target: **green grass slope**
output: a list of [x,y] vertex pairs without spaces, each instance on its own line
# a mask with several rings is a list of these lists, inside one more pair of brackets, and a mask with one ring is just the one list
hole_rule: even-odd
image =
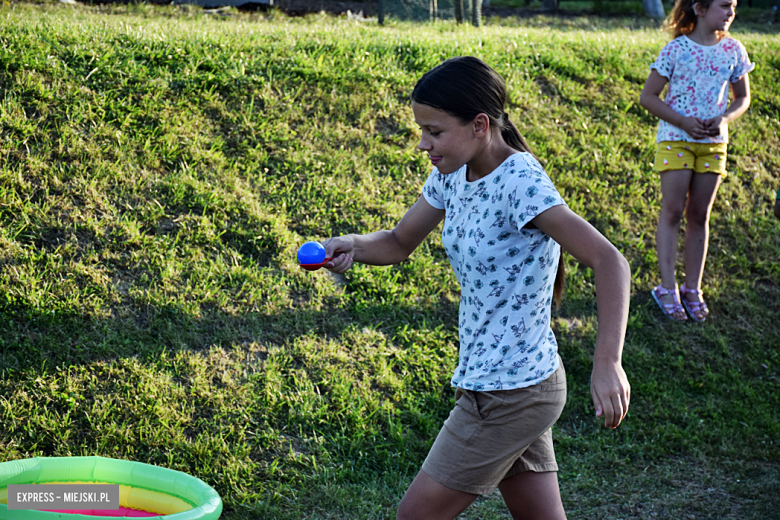
[[[754,104],[732,128],[728,175],[713,210],[711,247],[704,283],[713,317],[704,324],[679,324],[663,318],[647,293],[658,279],[653,237],[660,199],[658,176],[651,171],[656,121],[638,105],[639,91],[666,36],[644,19],[493,20],[483,28],[392,23],[383,28],[325,16],[291,20],[276,14],[215,17],[144,6],[100,8],[7,4],[0,8],[0,461],[39,455],[103,455],[157,464],[195,474],[217,489],[226,503],[224,518],[394,518],[394,506],[420,465],[453,401],[448,379],[457,359],[457,285],[435,232],[406,263],[391,267],[357,266],[344,276],[304,272],[296,266],[295,251],[307,240],[392,226],[417,198],[430,167],[415,147],[418,134],[407,98],[418,76],[447,57],[468,54],[484,58],[504,76],[511,91],[511,114],[569,203],[619,247],[632,266],[633,288],[624,363],[633,387],[631,413],[617,431],[606,431],[593,416],[588,387],[596,320],[592,273],[567,258],[568,294],[553,323],[568,372],[569,402],[555,430],[563,497],[571,518],[771,518],[780,507],[780,406],[777,389],[780,360],[780,224],[770,214],[780,175],[780,42],[771,31],[735,32],[757,64],[751,79]],[[463,518],[506,518],[498,496],[482,498]]]

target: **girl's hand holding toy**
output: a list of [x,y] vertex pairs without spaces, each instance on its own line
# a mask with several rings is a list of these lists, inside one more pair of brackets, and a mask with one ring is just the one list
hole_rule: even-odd
[[351,241],[344,237],[336,238],[332,238],[325,242],[325,246],[317,242],[313,241],[307,242],[300,247],[297,253],[297,257],[300,267],[306,270],[314,271],[324,267],[337,274],[342,274],[347,271],[352,264],[351,252],[353,248]]
[[354,244],[352,240],[347,236],[331,238],[325,242],[325,247],[328,255],[331,259],[331,263],[325,267],[335,274],[342,274],[348,270],[353,264]]

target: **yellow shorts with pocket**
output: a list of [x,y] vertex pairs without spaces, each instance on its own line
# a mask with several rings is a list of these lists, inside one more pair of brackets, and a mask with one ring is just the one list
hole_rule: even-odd
[[690,169],[698,173],[716,173],[725,177],[726,173],[727,143],[694,143],[682,141],[663,141],[657,144],[657,148],[654,167],[659,172]]

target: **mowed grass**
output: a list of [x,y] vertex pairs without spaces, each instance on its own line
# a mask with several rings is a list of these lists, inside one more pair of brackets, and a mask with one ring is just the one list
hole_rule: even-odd
[[[493,19],[484,27],[389,22],[386,27],[323,16],[292,20],[276,13],[218,17],[142,5],[100,8],[7,4],[0,11],[0,461],[36,456],[98,455],[136,460],[185,471],[213,485],[225,500],[224,519],[394,518],[396,504],[421,464],[454,400],[449,378],[457,360],[457,284],[435,232],[408,261],[393,267],[356,266],[345,277],[300,270],[294,252],[305,241],[393,226],[416,199],[431,167],[415,147],[418,134],[408,98],[417,77],[447,57],[469,54],[485,59],[505,77],[511,92],[510,113],[569,203],[619,247],[631,263],[634,291],[623,362],[633,387],[631,413],[617,431],[605,430],[593,416],[588,381],[597,323],[592,273],[567,257],[568,293],[553,322],[568,373],[569,401],[554,431],[564,500],[570,518],[775,518],[780,504],[779,404],[780,224],[770,214],[780,175],[780,41],[770,29],[734,31],[758,66],[750,76],[754,104],[733,127],[727,176],[715,204],[704,288],[714,317],[703,324],[676,324],[662,316],[647,293],[658,280],[653,234],[661,200],[658,179],[651,169],[656,121],[638,105],[639,90],[667,36],[644,19]],[[480,499],[462,518],[507,518],[498,495]]]

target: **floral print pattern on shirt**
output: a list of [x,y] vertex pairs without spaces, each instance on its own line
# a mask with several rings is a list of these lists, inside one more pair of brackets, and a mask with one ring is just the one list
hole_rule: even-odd
[[511,156],[490,174],[474,182],[466,181],[467,166],[446,176],[434,169],[423,187],[423,196],[433,207],[446,210],[441,239],[462,289],[459,310],[459,364],[452,378],[452,385],[474,391],[506,390],[531,386],[544,380],[558,368],[557,343],[550,326],[552,293],[560,254],[560,246],[541,230],[525,227],[537,215],[554,206],[565,204],[545,171],[530,153],[518,153]]
[[[706,120],[722,115],[728,107],[730,84],[736,82],[753,69],[755,65],[751,63],[744,47],[739,41],[728,37],[713,46],[700,45],[683,35],[669,42],[661,51],[657,59],[650,67],[668,80],[668,88],[665,98],[665,103],[679,114],[696,117]],[[656,141],[682,141],[704,143],[728,143],[728,133],[696,140],[681,129],[661,119]]]

